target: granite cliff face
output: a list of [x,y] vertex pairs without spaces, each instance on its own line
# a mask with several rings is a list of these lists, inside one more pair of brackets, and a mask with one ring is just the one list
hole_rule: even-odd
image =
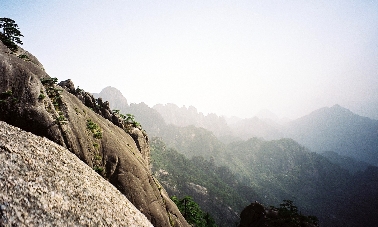
[[0,225],[5,227],[12,226],[143,226],[148,227],[153,226],[142,213],[122,194],[113,186],[68,150],[49,140],[24,131],[0,121]]
[[174,203],[169,198],[165,191],[151,174],[149,160],[149,149],[148,138],[145,132],[132,122],[127,123],[119,114],[110,112],[108,103],[94,97],[88,93],[74,87],[73,83],[69,81],[60,83],[63,87],[56,85],[56,79],[50,77],[44,70],[42,66],[35,57],[20,48],[19,52],[25,53],[28,59],[18,57],[19,53],[13,54],[0,42],[0,120],[36,135],[46,137],[69,150],[109,181],[135,205],[151,222],[155,226],[184,226],[188,225]]

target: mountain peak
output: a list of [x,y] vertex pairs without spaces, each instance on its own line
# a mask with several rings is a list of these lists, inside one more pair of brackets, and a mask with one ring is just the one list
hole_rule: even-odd
[[329,108],[330,109],[337,110],[341,110],[351,112],[350,110],[346,108],[339,105],[340,104],[336,104]]
[[108,86],[104,88],[103,88],[101,92],[99,93],[100,95],[103,94],[110,94],[114,96],[114,95],[120,97],[121,95],[124,99],[123,93],[122,95],[121,91],[114,87]]
[[365,117],[360,116],[345,108],[339,105],[333,105],[335,106],[322,108],[292,122],[288,126],[288,136],[294,139],[314,151],[334,151],[341,155],[352,157],[365,162],[375,165],[378,163],[378,159],[376,155],[377,149],[376,137],[377,138],[378,121]]
[[325,116],[359,116],[348,109],[339,105],[340,104],[336,104],[330,107],[325,107],[318,109],[303,117],[302,117],[298,119],[306,118],[310,116],[320,116],[318,115]]
[[126,98],[125,98],[121,92],[121,91],[114,87],[108,86],[104,88],[103,88],[101,92],[99,93],[95,93],[92,95],[96,98],[103,98],[104,101],[108,101],[111,109],[117,109],[122,111],[120,112],[124,112],[127,111],[123,108],[128,107],[128,103]]

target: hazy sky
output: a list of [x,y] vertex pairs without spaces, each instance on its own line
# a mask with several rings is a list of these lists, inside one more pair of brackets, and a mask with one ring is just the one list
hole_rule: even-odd
[[0,17],[9,17],[15,20],[24,36],[24,48],[34,54],[44,66],[48,74],[61,80],[72,79],[74,83],[87,91],[99,93],[106,85],[118,88],[130,103],[144,102],[150,106],[159,103],[174,103],[178,105],[192,105],[205,114],[210,112],[228,116],[251,117],[262,109],[268,109],[282,117],[296,118],[322,107],[338,104],[364,116],[378,119],[378,1],[348,0],[248,1],[187,1],[171,0],[148,1],[92,0],[83,1],[25,0],[1,0]]

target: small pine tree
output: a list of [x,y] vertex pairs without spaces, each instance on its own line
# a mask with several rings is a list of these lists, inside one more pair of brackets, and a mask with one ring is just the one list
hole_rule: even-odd
[[15,22],[15,21],[9,18],[0,18],[0,29],[2,29],[2,31],[0,31],[0,39],[3,43],[5,45],[13,52],[16,52],[18,49],[17,43],[18,44],[22,45],[23,44],[20,38],[20,37],[24,37],[23,36],[20,31],[19,32],[18,26]]

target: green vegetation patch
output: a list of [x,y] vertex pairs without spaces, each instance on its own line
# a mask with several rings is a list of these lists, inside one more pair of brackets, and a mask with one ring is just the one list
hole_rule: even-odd
[[120,113],[120,110],[115,110],[117,109],[113,110],[112,110],[114,114],[120,118],[125,126],[126,126],[126,130],[129,130],[131,125],[133,127],[141,128],[141,124],[135,120],[135,116],[132,114],[128,114],[124,115]]
[[59,112],[59,116],[56,120],[59,122],[57,123],[63,124],[67,123],[67,120],[62,112]]
[[[46,91],[47,95],[51,100],[55,110],[58,111],[60,111],[63,104],[62,98],[60,92],[62,92],[62,90],[56,88],[56,84],[58,80],[57,78],[43,78],[42,77],[41,82],[44,87]],[[39,100],[43,100],[46,96],[44,95],[42,89],[38,98]]]
[[171,201],[175,202],[175,203],[186,220],[190,225],[197,227],[214,227],[218,226],[216,225],[214,220],[209,213],[207,213],[203,212],[198,204],[194,201],[192,197],[188,196],[183,197],[185,198],[179,199],[175,196],[174,196],[170,198],[173,200]]
[[102,137],[102,132],[100,126],[96,123],[94,122],[90,119],[88,119],[87,122],[87,129],[91,131],[93,133],[93,137],[97,139],[101,139]]
[[[151,153],[152,171],[160,182],[167,185],[174,185],[177,190],[176,195],[181,197],[187,195],[194,197],[196,196],[188,183],[199,185],[207,189],[207,192],[212,201],[219,199],[217,203],[221,203],[230,207],[236,211],[240,211],[252,201],[260,199],[251,187],[240,182],[235,174],[233,174],[229,168],[224,166],[217,166],[214,162],[214,160],[207,160],[199,156],[192,157],[191,159],[186,158],[183,154],[178,153],[176,149],[167,148],[164,142],[156,138],[152,138],[150,145],[151,145]],[[212,206],[215,204],[205,204],[200,202],[201,206],[214,217],[220,223],[223,217],[220,216],[208,206]],[[162,170],[169,174],[162,174]],[[165,188],[169,191],[171,188]]]
[[20,54],[19,56],[18,54],[18,57],[25,61],[30,61],[30,60],[28,56],[24,54]]
[[38,98],[39,100],[43,100],[46,96],[42,93],[44,92],[41,92]]
[[0,95],[0,104],[7,103],[13,103],[13,104],[17,102],[18,102],[18,100],[14,95],[12,91],[13,90],[8,90],[4,92],[1,92]]
[[101,175],[104,174],[105,170],[103,167],[99,166],[94,166],[93,168],[97,173]]
[[[63,103],[62,98],[60,92],[62,92],[62,90],[57,88],[56,84],[58,80],[57,78],[41,78],[41,82],[45,89],[47,95],[50,99],[54,107],[55,111],[57,111],[59,115],[56,119],[57,123],[62,124],[66,124],[67,120],[62,111]],[[38,100],[43,101],[46,97],[42,88],[38,97]],[[44,102],[47,109],[50,113],[53,113],[52,108],[46,103],[48,102]]]

